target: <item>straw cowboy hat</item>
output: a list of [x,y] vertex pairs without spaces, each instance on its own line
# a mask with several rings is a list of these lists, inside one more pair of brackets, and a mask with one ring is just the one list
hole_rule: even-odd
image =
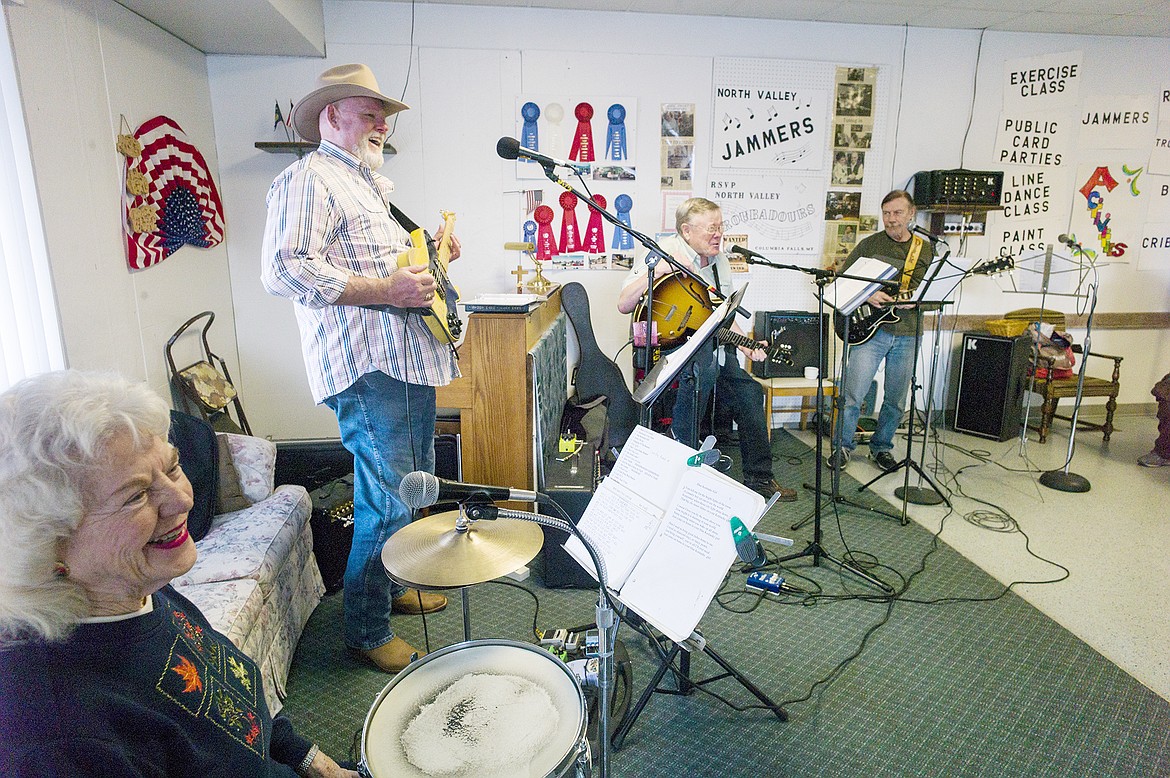
[[381,93],[376,80],[370,68],[363,64],[345,64],[328,69],[318,77],[317,88],[301,99],[293,109],[292,122],[295,131],[304,140],[315,143],[320,142],[319,117],[325,106],[345,98],[361,96],[373,98],[383,102],[386,117],[410,107],[405,104]]

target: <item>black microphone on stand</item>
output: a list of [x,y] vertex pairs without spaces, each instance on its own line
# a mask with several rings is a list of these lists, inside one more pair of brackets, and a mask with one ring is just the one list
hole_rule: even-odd
[[932,242],[932,243],[945,242],[945,238],[932,234],[924,228],[918,225],[913,225],[910,230],[910,232],[915,233]]
[[758,253],[739,245],[734,245],[730,248],[730,252],[740,255],[742,257],[750,264],[754,262],[754,260],[767,260],[767,258]]
[[500,138],[496,147],[496,152],[501,158],[510,160],[523,159],[530,160],[547,167],[566,167],[579,171],[588,169],[588,165],[584,165],[566,160],[561,160],[521,146],[517,139],[505,136]]
[[477,495],[486,497],[493,502],[510,500],[528,502],[537,502],[538,496],[536,492],[505,487],[454,482],[439,478],[428,472],[422,471],[414,471],[404,476],[399,489],[399,495],[408,508],[415,510],[432,505],[441,501],[462,501]]
[[1060,234],[1057,239],[1059,243],[1069,248],[1076,249],[1081,249],[1080,245],[1073,236],[1066,234]]

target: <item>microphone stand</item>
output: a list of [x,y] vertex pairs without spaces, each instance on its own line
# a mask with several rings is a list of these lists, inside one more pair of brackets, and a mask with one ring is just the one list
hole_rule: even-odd
[[614,674],[614,648],[620,623],[609,595],[607,583],[608,577],[604,562],[589,539],[571,522],[553,517],[491,506],[485,509],[481,506],[477,512],[481,514],[481,518],[500,518],[532,522],[558,530],[577,537],[590,555],[599,580],[599,594],[595,612],[595,620],[598,630],[598,714],[599,778],[609,778],[611,749],[609,727],[610,708]]
[[[778,558],[778,565],[793,560],[811,556],[814,567],[820,566],[821,559],[826,560],[888,594],[893,594],[894,588],[845,560],[833,557],[822,545],[822,501],[823,425],[818,418],[816,426],[814,492],[813,539],[802,551]],[[824,379],[827,357],[826,338],[826,319],[824,309],[824,287],[832,280],[841,277],[865,281],[875,281],[870,278],[835,273],[829,270],[776,263],[748,250],[737,247],[735,252],[744,257],[749,263],[777,269],[792,270],[812,276],[818,288],[818,363],[817,396],[818,407],[823,409],[824,397]],[[838,398],[842,395],[838,386]]]
[[[1040,476],[1039,483],[1055,490],[1073,493],[1082,493],[1090,491],[1091,485],[1088,479],[1078,474],[1068,472],[1074,454],[1078,420],[1083,394],[1083,388],[1091,343],[1092,324],[1096,302],[1096,282],[1090,286],[1091,292],[1084,345],[1082,349],[1083,358],[1078,377],[1074,409],[1071,419],[1071,426],[1066,459],[1063,469],[1047,471]],[[1084,253],[1080,244],[1070,239],[1066,244],[1079,253]],[[1043,315],[1043,302],[1041,308],[1041,319]],[[1050,245],[1048,251],[1050,256],[1052,249]]]

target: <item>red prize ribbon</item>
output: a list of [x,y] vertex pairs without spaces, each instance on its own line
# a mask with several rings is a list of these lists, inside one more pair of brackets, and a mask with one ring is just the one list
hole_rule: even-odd
[[[606,250],[603,228],[603,222],[600,212],[590,207],[590,214],[584,242],[585,252],[593,254],[604,254]],[[608,202],[602,194],[594,194],[591,200],[604,210]]]
[[553,209],[547,205],[541,205],[534,210],[533,217],[537,223],[536,246],[536,259],[544,261],[550,259],[559,253],[551,225],[555,215]]
[[563,211],[560,246],[562,253],[570,253],[577,252],[582,250],[575,212],[575,208],[578,201],[577,196],[570,192],[563,192],[558,199]]
[[594,109],[589,103],[583,102],[575,107],[574,114],[578,120],[577,130],[574,134],[570,152],[569,159],[582,162],[591,162],[595,160],[591,126],[590,121],[594,115]]

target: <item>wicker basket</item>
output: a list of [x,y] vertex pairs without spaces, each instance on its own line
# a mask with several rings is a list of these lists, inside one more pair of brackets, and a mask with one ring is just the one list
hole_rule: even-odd
[[1015,337],[1021,335],[1027,330],[1029,323],[1027,320],[1011,320],[1010,319],[996,319],[986,320],[985,325],[988,331],[993,335],[1005,337]]

